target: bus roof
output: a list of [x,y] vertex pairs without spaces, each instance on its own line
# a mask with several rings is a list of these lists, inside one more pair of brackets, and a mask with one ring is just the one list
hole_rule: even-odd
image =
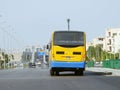
[[63,30],[65,31],[60,30],[58,31],[54,31],[54,33],[57,32],[80,32],[85,33],[82,31],[69,31],[65,30],[67,31]]

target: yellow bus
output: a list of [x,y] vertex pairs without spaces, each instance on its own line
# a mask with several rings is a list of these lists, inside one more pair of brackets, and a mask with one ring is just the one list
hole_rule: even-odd
[[50,67],[50,74],[51,76],[55,75],[59,75],[59,72],[66,71],[74,71],[76,75],[83,75],[83,73],[85,69],[86,53],[86,36],[85,32],[79,31],[54,31],[52,35],[52,39],[49,46],[49,57],[50,63],[49,61]]

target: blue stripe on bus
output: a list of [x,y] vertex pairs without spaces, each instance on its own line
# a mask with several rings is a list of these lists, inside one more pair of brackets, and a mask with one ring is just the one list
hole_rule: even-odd
[[51,61],[50,65],[52,69],[53,68],[57,68],[55,67],[62,68],[85,68],[85,62],[59,62]]

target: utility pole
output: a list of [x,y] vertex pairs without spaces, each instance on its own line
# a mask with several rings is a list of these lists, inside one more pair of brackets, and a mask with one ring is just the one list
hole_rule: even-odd
[[67,19],[68,25],[68,31],[70,31],[70,19]]

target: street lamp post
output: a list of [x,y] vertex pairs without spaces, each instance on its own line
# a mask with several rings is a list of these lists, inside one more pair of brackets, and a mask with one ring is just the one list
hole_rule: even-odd
[[68,25],[68,32],[70,29],[70,19],[67,19]]

